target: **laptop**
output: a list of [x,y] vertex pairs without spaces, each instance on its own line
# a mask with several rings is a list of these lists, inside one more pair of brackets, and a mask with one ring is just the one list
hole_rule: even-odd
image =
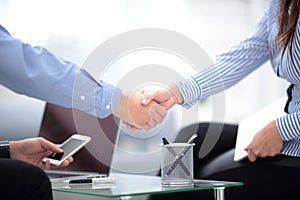
[[268,123],[277,118],[285,115],[284,108],[287,100],[286,97],[283,97],[278,100],[267,106],[241,120],[239,123],[237,137],[236,144],[235,148],[234,161],[239,161],[247,157],[247,153],[244,149],[251,143],[255,134],[268,124]]
[[59,170],[51,170],[47,171],[48,175],[50,179],[67,177],[72,176],[78,176],[100,174],[109,174],[115,144],[118,132],[118,128],[119,120],[115,118],[111,115],[104,119],[100,119],[96,117],[75,109],[66,108],[56,105],[50,103],[46,103],[44,112],[40,128],[39,135],[55,143],[59,144],[72,135],[72,134],[77,133],[90,136],[93,139],[82,149],[73,156],[74,162],[65,167],[59,168]]

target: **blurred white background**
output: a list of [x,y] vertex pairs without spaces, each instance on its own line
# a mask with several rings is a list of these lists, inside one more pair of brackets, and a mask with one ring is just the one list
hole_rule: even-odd
[[[25,0],[0,0],[0,24],[7,28],[12,35],[30,44],[44,46],[56,54],[81,65],[90,53],[104,41],[118,34],[138,28],[160,28],[172,30],[185,35],[198,43],[208,54],[212,59],[232,44],[251,34],[255,26],[268,4],[268,0],[141,0]],[[272,71],[269,62],[237,85],[225,92],[225,103],[226,107],[225,122],[236,123],[242,118],[263,107],[285,94],[286,83],[278,79]],[[44,102],[15,94],[2,87],[0,91],[0,139],[17,139],[37,135],[44,106]],[[209,100],[200,104],[201,110],[199,121],[210,121],[212,107]]]

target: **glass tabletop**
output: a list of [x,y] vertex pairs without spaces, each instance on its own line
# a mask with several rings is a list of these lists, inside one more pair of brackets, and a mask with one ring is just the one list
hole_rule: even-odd
[[161,181],[160,177],[156,176],[135,175],[127,174],[111,174],[110,177],[112,177],[115,181],[109,184],[105,183],[95,184],[89,183],[73,184],[69,184],[70,178],[63,179],[57,180],[51,180],[52,184],[52,190],[58,192],[64,192],[76,194],[95,196],[110,198],[115,198],[127,196],[149,195],[154,194],[159,194],[180,192],[201,190],[210,189],[239,186],[244,185],[240,182],[215,181],[213,180],[204,180],[194,179],[194,186],[182,187],[165,187],[161,185]]

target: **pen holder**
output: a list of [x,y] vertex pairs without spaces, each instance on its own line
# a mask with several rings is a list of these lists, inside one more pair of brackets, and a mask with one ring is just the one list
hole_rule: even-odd
[[193,186],[193,148],[195,144],[181,143],[171,143],[166,145],[161,145],[162,149],[161,160],[161,182],[163,186],[174,187],[189,186]]

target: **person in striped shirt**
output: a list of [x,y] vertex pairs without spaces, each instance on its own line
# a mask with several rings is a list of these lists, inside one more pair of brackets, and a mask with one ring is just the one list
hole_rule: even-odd
[[[297,188],[300,177],[300,80],[300,23],[299,19],[300,1],[296,0],[271,0],[265,14],[258,23],[254,32],[251,36],[243,40],[229,50],[217,56],[214,66],[199,73],[170,87],[169,90],[164,88],[144,91],[145,98],[140,102],[145,105],[154,100],[169,109],[175,104],[180,104],[188,109],[198,101],[216,93],[221,92],[237,83],[266,62],[270,60],[273,70],[277,76],[288,81],[290,85],[287,91],[289,97],[285,109],[286,115],[276,119],[268,124],[256,134],[253,140],[246,149],[249,158],[238,163],[233,161],[235,141],[238,126],[225,124],[218,142],[212,150],[205,158],[199,159],[198,152],[209,126],[213,128],[221,125],[214,123],[206,124],[202,123],[196,125],[198,129],[198,135],[195,152],[194,158],[195,168],[195,178],[244,181],[244,186],[235,188],[229,188],[226,193],[229,199],[276,199],[280,198],[289,199],[299,199]],[[195,198],[202,199],[208,192],[202,191],[170,195],[164,195],[162,199],[178,199]],[[162,196],[151,196],[150,199],[160,199]]]

